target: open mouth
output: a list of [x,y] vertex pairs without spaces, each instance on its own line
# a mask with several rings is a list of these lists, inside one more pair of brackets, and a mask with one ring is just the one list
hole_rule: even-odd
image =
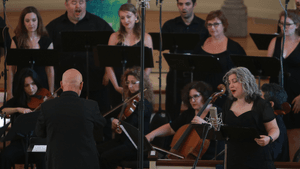
[[231,92],[233,95],[236,91],[237,90],[231,90]]
[[76,9],[75,12],[76,15],[79,15],[80,14],[82,10],[80,9]]

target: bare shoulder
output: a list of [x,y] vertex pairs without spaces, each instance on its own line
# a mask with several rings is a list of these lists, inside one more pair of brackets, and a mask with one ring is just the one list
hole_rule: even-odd
[[114,45],[118,43],[118,38],[119,32],[115,32],[111,34],[109,40],[108,44],[110,45]]

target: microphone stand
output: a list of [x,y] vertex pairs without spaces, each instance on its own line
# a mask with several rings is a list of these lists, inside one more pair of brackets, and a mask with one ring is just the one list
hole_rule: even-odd
[[[9,1],[7,0],[3,0],[3,11],[4,19],[3,17],[5,25],[5,26],[2,33],[3,35],[4,52],[4,58],[5,56],[4,65],[4,90],[3,105],[7,104],[6,103],[7,84],[7,65],[6,67],[7,59],[6,61],[7,51],[6,36],[5,29],[7,25],[6,22],[6,1]],[[6,116],[5,118],[6,113],[4,113],[4,127],[6,124]],[[6,146],[6,142],[3,142],[3,148],[7,147]],[[5,137],[5,132],[4,135]]]
[[203,140],[201,146],[201,148],[195,161],[192,168],[193,169],[197,168],[196,167],[201,154],[204,146],[204,143],[207,137],[209,131],[212,127],[212,125],[208,124],[201,124],[204,125],[203,131],[205,131],[205,136],[204,134]]
[[159,79],[158,77],[159,81],[159,112],[162,112],[161,103],[161,96],[162,92],[161,89],[161,85],[162,81],[161,83],[162,65],[162,0],[156,0],[156,6],[159,5],[160,11],[159,19],[159,23],[160,29],[159,27],[160,32],[158,33],[160,33],[159,50]]
[[141,12],[141,56],[140,63],[141,67],[140,78],[140,88],[141,98],[139,106],[139,138],[139,143],[138,147],[139,153],[139,165],[138,165],[140,169],[143,168],[144,150],[144,91],[144,61],[145,53],[144,49],[145,43],[144,45],[145,33],[145,12],[146,4],[145,0],[141,0],[140,2]]
[[286,0],[285,3],[285,14],[284,18],[283,31],[283,40],[281,49],[280,60],[280,66],[281,66],[279,78],[280,85],[283,89],[284,87],[284,80],[283,65],[283,55],[284,51],[285,37],[286,24],[287,12],[287,7],[289,0]]

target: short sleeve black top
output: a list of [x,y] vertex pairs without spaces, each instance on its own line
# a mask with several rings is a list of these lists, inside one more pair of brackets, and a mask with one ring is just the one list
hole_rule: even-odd
[[[55,19],[49,23],[46,27],[48,31],[50,37],[53,41],[54,49],[62,52],[61,32],[64,31],[109,31],[113,32],[113,30],[107,22],[101,18],[93,14],[86,12],[85,17],[76,24],[73,23],[69,20],[66,11],[66,13]],[[86,81],[86,52],[81,52],[75,51],[77,52],[64,52],[60,58],[59,66],[55,67],[56,71],[56,85],[60,86],[59,85],[60,80],[62,75],[64,71],[70,68],[75,68],[80,71],[83,76],[83,81],[87,82]],[[104,74],[104,67],[97,67],[94,62],[93,53],[89,51],[89,77],[94,77],[89,79],[89,87],[90,91],[100,90],[103,86],[102,81]],[[86,86],[84,84],[84,89]]]
[[[33,70],[38,74],[41,84],[44,88],[49,89],[48,80],[47,75],[45,70],[45,66],[35,65],[34,64]],[[48,49],[52,41],[49,37],[43,36],[42,36],[38,42],[40,49]],[[18,48],[23,49],[25,48],[23,46],[19,47],[18,42],[16,37],[14,35],[13,40]],[[21,66],[21,65],[17,67],[17,72],[15,76],[18,76],[19,72],[24,68],[26,68],[26,66]],[[29,67],[28,65],[27,67]]]
[[[240,140],[238,141],[229,139],[228,144],[228,168],[238,169],[239,168],[247,169],[254,168],[259,169],[264,168],[268,169],[269,168],[275,168],[272,159],[271,153],[271,148],[269,145],[262,147],[257,144],[253,139]],[[253,104],[252,110],[249,111],[237,116],[230,110],[233,100],[228,99],[224,105],[223,110],[223,120],[224,124],[232,126],[256,128],[260,135],[266,135],[268,134],[263,124],[273,120],[275,116],[273,110],[269,104],[264,100],[262,98],[258,97]]]

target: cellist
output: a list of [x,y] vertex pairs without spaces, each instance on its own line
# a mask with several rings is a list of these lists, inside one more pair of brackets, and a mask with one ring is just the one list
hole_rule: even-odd
[[[21,70],[19,75],[15,77],[14,81],[15,85],[14,92],[14,97],[7,101],[5,105],[3,105],[0,109],[1,112],[11,116],[11,122],[13,123],[14,121],[19,115],[32,112],[32,110],[28,106],[28,102],[29,104],[31,98],[42,88],[36,72],[29,68],[25,68]],[[24,143],[22,143],[23,139],[11,141],[10,145],[3,150],[0,155],[0,169],[9,169],[13,166],[14,162],[20,159],[25,159]],[[45,155],[41,153],[33,153],[37,167],[37,169],[41,169],[46,168],[45,163]]]
[[[150,142],[156,137],[161,137],[166,136],[173,135],[177,132],[179,128],[186,124],[194,123],[197,124],[208,123],[204,119],[209,116],[209,108],[214,105],[209,104],[200,116],[201,117],[197,116],[199,111],[207,100],[212,94],[212,87],[208,84],[204,82],[200,81],[196,81],[188,84],[183,88],[182,93],[182,98],[183,102],[189,109],[180,114],[178,118],[173,121],[162,126],[158,128],[146,135],[146,137]],[[215,154],[215,147],[216,141],[210,141],[209,147],[201,159],[206,160],[210,160],[214,158]],[[224,148],[224,142],[219,141],[217,147],[218,151],[216,152],[221,152]],[[220,160],[223,159],[224,156],[220,156],[216,159]],[[220,111],[217,112],[220,113]]]

